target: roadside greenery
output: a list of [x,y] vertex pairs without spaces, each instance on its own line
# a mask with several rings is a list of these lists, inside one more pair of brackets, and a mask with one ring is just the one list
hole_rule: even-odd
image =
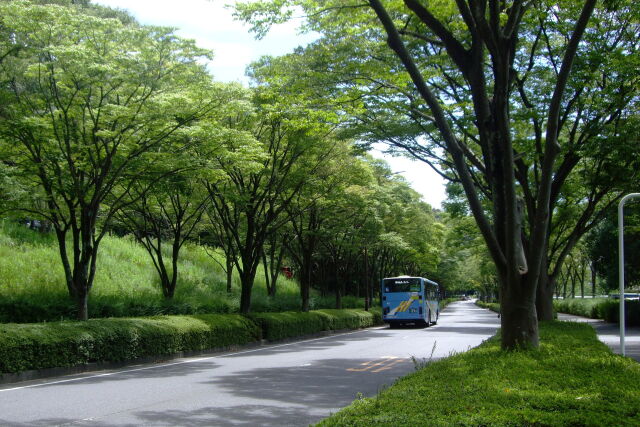
[[[226,274],[220,264],[225,262],[222,251],[215,251],[193,244],[187,244],[181,254],[180,263],[181,279],[173,299],[168,300],[163,297],[158,277],[145,249],[132,239],[108,235],[104,239],[99,259],[104,268],[96,273],[96,287],[90,298],[89,311],[90,318],[110,317],[152,316],[170,314],[228,313],[239,312],[238,277],[234,276],[234,286],[230,293],[226,289]],[[34,231],[10,221],[0,222],[0,322],[27,323],[75,318],[75,305],[68,297],[64,283],[64,275],[57,261],[58,255],[54,236]],[[275,298],[268,295],[263,276],[258,274],[253,295],[253,307],[256,312],[290,311],[300,308],[300,296],[296,280],[283,277],[278,278],[279,293]],[[336,303],[332,296],[322,296],[315,290],[310,299],[310,309],[330,308]],[[362,307],[362,299],[350,296],[342,300],[344,308]]]
[[[597,319],[602,319],[608,322],[619,323],[619,312],[620,302],[618,299],[606,298],[574,298],[570,299],[562,299],[554,300],[554,308],[557,312],[570,314]],[[636,300],[625,300],[625,324],[629,326],[640,326],[640,301]]]
[[337,310],[332,308],[318,311],[300,312],[260,313],[247,315],[261,326],[264,338],[270,340],[277,340],[302,336],[320,331],[329,330],[355,329],[369,327],[382,323],[381,311],[379,309],[367,311],[352,309]]
[[499,303],[485,302],[479,300],[475,303],[480,307],[488,309],[497,313],[500,313],[500,305]]
[[289,79],[289,84],[350,117],[349,130],[366,143],[385,142],[399,152],[423,161],[458,186],[477,225],[493,263],[503,305],[503,347],[537,346],[537,319],[551,320],[553,291],[568,254],[619,198],[636,185],[638,95],[638,5],[633,2],[561,1],[525,2],[423,1],[266,0],[238,2],[235,14],[250,24],[259,38],[274,24],[292,20],[300,11],[305,17],[300,30],[318,34],[316,41],[286,56],[260,59],[253,72],[265,81]]
[[85,365],[90,363],[132,361],[139,358],[164,356],[179,353],[228,348],[258,341],[262,339],[277,340],[325,331],[362,328],[382,323],[380,311],[367,312],[362,310],[325,310],[302,313],[256,313],[245,316],[237,314],[218,315],[214,314],[186,316],[164,316],[144,318],[92,319],[85,322],[69,321],[34,324],[0,324],[0,373],[14,373],[28,370]]
[[401,379],[375,397],[357,400],[353,404],[318,424],[322,426],[362,426],[419,425],[439,426],[462,425],[520,426],[525,425],[564,426],[570,425],[601,426],[607,425],[632,426],[640,424],[640,365],[633,360],[612,354],[608,347],[598,340],[593,329],[587,325],[568,322],[540,322],[541,343],[539,349],[514,352],[500,351],[500,336],[493,337],[478,348],[431,363],[417,372]]

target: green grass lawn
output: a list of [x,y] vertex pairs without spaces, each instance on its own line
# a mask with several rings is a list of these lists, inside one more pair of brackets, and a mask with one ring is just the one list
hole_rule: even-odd
[[541,345],[539,349],[519,352],[505,352],[500,349],[499,337],[494,337],[475,349],[435,362],[400,380],[376,397],[359,400],[319,424],[325,426],[343,425],[348,426],[573,426],[640,426],[640,364],[630,359],[615,355],[597,338],[593,329],[589,325],[564,322],[542,322],[540,326]]
[[[112,236],[106,236],[100,246],[95,280],[89,302],[89,317],[106,317],[141,316],[165,314],[229,313],[238,311],[240,294],[238,277],[234,274],[234,287],[231,293],[226,293],[226,276],[220,264],[225,264],[221,251],[213,254],[219,262],[214,261],[203,247],[195,244],[186,244],[182,251],[179,266],[179,279],[174,300],[167,302],[163,298],[156,272],[148,253],[132,239]],[[0,322],[34,322],[75,318],[75,308],[68,296],[56,240],[54,234],[43,234],[6,220],[0,222]],[[252,297],[252,311],[273,311],[296,310],[300,307],[299,287],[296,282],[281,276],[278,280],[277,297],[268,298],[262,269],[257,274]],[[333,307],[334,298],[324,298],[314,295],[311,302],[311,309]],[[354,307],[359,305],[357,298],[343,298],[344,307]]]

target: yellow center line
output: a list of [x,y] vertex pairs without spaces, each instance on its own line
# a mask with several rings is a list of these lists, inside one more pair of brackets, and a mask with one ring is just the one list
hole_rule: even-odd
[[[373,361],[364,362],[359,365],[365,367],[361,368],[349,368],[345,370],[353,372],[365,372],[363,371],[379,372],[382,370],[389,369],[388,367],[392,366],[406,359],[400,359],[395,356],[384,356],[383,359],[377,362]],[[371,370],[377,367],[379,368],[372,371]],[[385,362],[387,365],[385,366]]]
[[385,366],[384,366],[372,371],[374,373],[375,373],[390,369],[393,366],[397,364],[405,361],[407,359],[399,359],[395,360]]

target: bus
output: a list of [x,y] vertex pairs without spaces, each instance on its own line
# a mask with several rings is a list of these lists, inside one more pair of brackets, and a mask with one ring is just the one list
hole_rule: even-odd
[[381,285],[381,296],[383,321],[392,327],[410,324],[428,326],[436,324],[439,316],[439,286],[436,282],[420,277],[400,276],[391,278],[383,278]]

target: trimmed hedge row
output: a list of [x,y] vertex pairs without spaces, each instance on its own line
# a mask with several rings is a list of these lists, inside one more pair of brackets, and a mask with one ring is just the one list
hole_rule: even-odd
[[249,314],[248,316],[261,326],[264,338],[268,340],[277,340],[300,336],[327,330],[356,329],[373,326],[382,323],[381,310],[373,309],[368,312],[357,309],[345,309],[341,310],[329,309],[312,311],[305,313],[296,312],[266,313]]
[[217,314],[182,316],[162,316],[146,318],[124,318],[92,319],[85,322],[68,321],[33,324],[0,324],[0,373],[15,373],[28,370],[76,366],[99,362],[120,362],[141,358],[168,355],[184,352],[223,348],[255,342],[263,338],[274,340],[304,335],[327,330],[349,329],[366,327],[381,323],[380,313],[352,309],[348,310],[323,310],[306,313],[263,313],[244,316],[236,314]]
[[477,306],[488,309],[497,313],[500,313],[500,304],[498,303],[488,303],[477,300],[476,303]]
[[[615,323],[619,323],[619,300],[615,299],[603,298],[584,299],[580,298],[571,298],[573,299],[554,300],[554,309],[558,312],[582,316],[597,319],[602,319],[608,322]],[[625,300],[625,323],[629,326],[640,326],[640,301],[636,300]]]

